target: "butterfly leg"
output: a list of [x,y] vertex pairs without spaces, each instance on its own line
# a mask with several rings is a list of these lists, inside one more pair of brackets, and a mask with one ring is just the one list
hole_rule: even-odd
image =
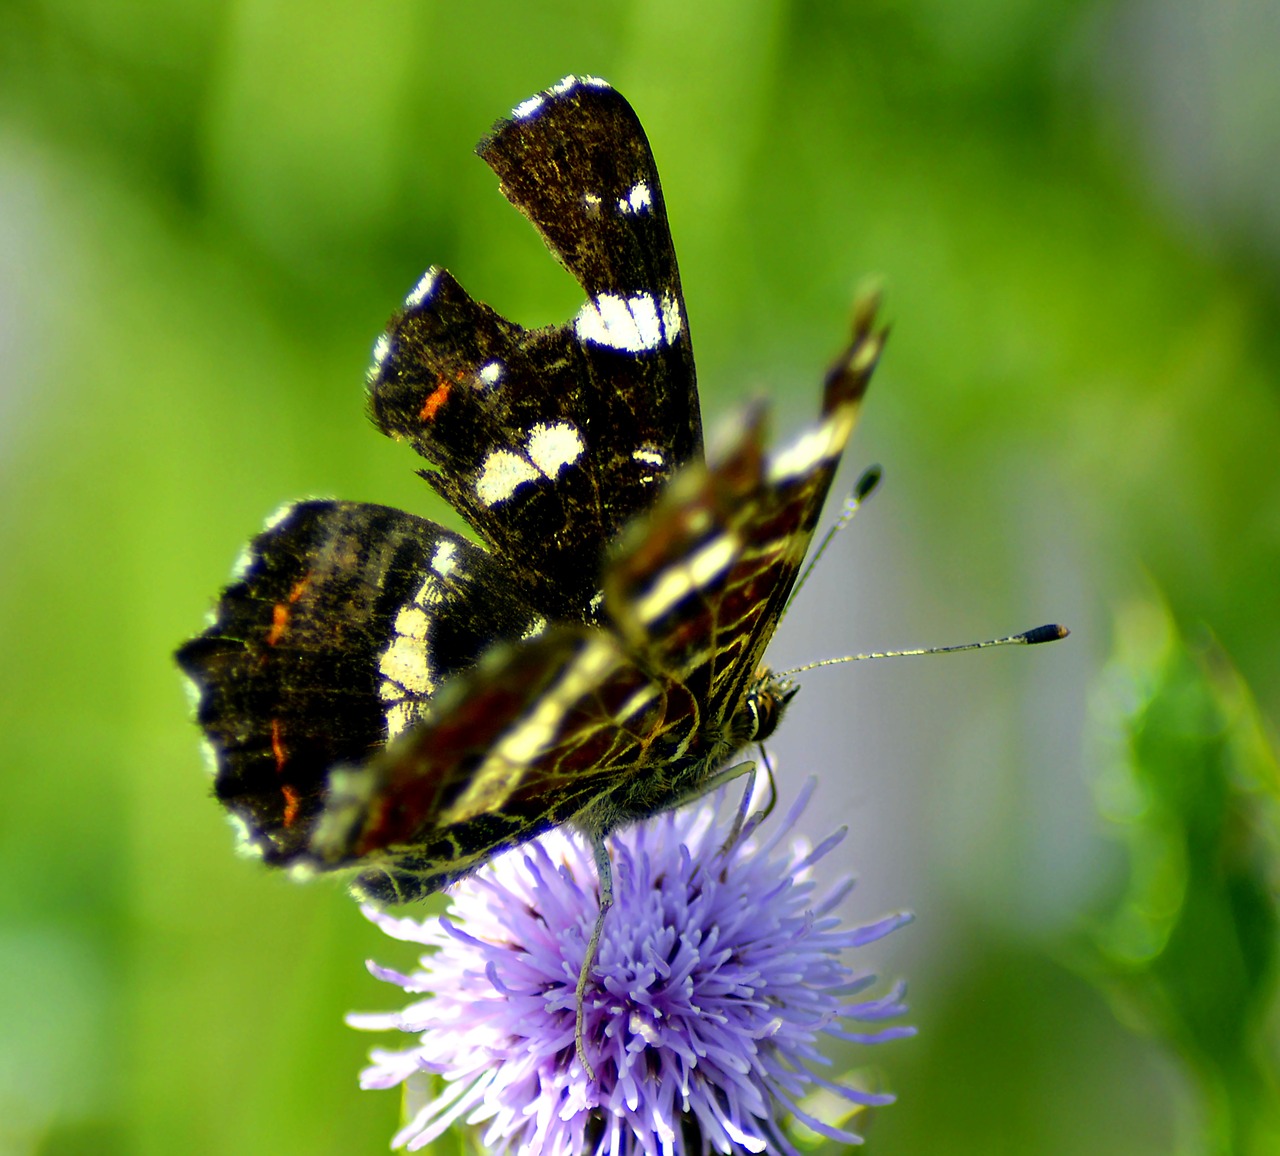
[[746,774],[747,780],[735,815],[732,827],[729,834],[719,849],[719,856],[724,859],[740,838],[749,813],[750,803],[756,786],[756,766],[752,764]]
[[[747,780],[732,827],[719,852],[720,858],[725,858],[740,839],[747,824],[750,805],[755,789],[757,773],[757,764],[746,764],[750,769],[746,772]],[[760,744],[759,749],[769,792],[769,799],[765,806],[752,817],[751,823],[753,827],[766,818],[772,812],[777,800],[776,786],[771,762],[764,747]]]
[[586,988],[590,973],[595,961],[606,915],[614,901],[611,864],[604,836],[593,836],[592,848],[600,887],[599,911],[585,953],[576,988],[575,1047],[577,1057],[589,1079],[595,1080],[595,1072],[585,1053],[584,1042],[584,1008]]
[[[606,916],[614,901],[611,863],[604,837],[598,834],[590,836],[600,890],[599,911],[586,950],[576,986],[575,1049],[577,1057],[589,1079],[596,1079],[594,1069],[587,1057],[584,1044],[585,998],[590,973],[596,958]],[[722,850],[728,850],[738,838],[753,791],[756,769],[756,763],[746,761],[722,769],[674,802],[669,809],[673,810],[713,792],[744,775],[748,776],[748,782],[731,837]],[[772,785],[772,768],[768,771]]]
[[730,783],[744,776],[750,776],[752,785],[757,764],[751,761],[744,761],[719,770],[685,794],[676,799],[666,810],[675,810],[715,792]]

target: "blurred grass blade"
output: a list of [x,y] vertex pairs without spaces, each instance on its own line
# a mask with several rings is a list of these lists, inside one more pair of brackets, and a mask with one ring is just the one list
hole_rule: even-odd
[[1165,1041],[1183,1061],[1201,1096],[1202,1152],[1257,1155],[1280,1153],[1280,1098],[1277,1093],[1276,992],[1280,865],[1280,770],[1245,682],[1212,644],[1192,649],[1179,635],[1164,608],[1147,605],[1121,615],[1117,647],[1097,704],[1113,724],[1120,756],[1097,782],[1098,804],[1127,851],[1128,887],[1099,925],[1093,949],[1099,978],[1125,1021]]

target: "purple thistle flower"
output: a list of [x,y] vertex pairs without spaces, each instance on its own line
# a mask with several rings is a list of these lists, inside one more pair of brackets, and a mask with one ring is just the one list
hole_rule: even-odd
[[[418,1044],[402,1051],[374,1050],[360,1082],[367,1089],[405,1083],[423,1090],[392,1147],[424,1148],[456,1122],[482,1127],[482,1145],[497,1154],[683,1156],[687,1152],[780,1152],[798,1156],[781,1125],[788,1114],[823,1136],[849,1144],[861,1137],[806,1114],[796,1101],[821,1088],[859,1106],[883,1105],[894,1099],[823,1079],[812,1068],[829,1062],[815,1047],[820,1036],[869,1044],[914,1033],[908,1026],[849,1031],[841,1020],[876,1024],[905,1012],[900,984],[883,997],[850,1002],[876,978],[840,963],[842,952],[877,940],[910,919],[906,912],[844,930],[832,912],[854,885],[848,877],[817,900],[810,869],[843,840],[843,829],[812,850],[798,840],[782,846],[813,791],[812,780],[770,839],[753,837],[753,823],[728,850],[720,796],[614,834],[615,905],[608,915],[585,1001],[585,1040],[598,1080],[589,1080],[574,1054],[575,984],[598,904],[591,850],[560,830],[502,856],[452,889],[449,917],[415,920],[364,910],[388,935],[434,948],[410,976],[369,963],[373,975],[413,993],[433,993],[399,1012],[350,1015],[354,1028],[418,1033]],[[434,1098],[423,1086],[428,1073],[437,1075]]]

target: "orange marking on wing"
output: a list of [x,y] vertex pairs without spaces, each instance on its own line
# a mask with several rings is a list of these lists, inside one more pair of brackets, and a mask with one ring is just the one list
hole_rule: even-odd
[[309,570],[292,587],[285,602],[274,604],[272,614],[272,624],[266,636],[266,645],[273,646],[279,642],[288,628],[291,614],[290,607],[298,601],[309,586],[312,576]]
[[272,624],[266,636],[267,645],[272,646],[276,645],[287,629],[290,613],[288,603],[278,603],[273,606],[273,615]]
[[308,587],[312,577],[312,572],[308,571],[294,584],[288,596],[288,602],[292,604],[297,602]]
[[287,757],[282,739],[280,723],[278,719],[271,719],[271,745],[276,764],[277,773],[283,773]]
[[437,413],[447,400],[453,384],[446,381],[440,381],[436,389],[425,399],[420,414],[420,420],[425,423],[434,420]]
[[286,802],[283,818],[283,825],[287,828],[293,824],[297,817],[300,805],[300,798],[296,790],[286,784],[281,790]]

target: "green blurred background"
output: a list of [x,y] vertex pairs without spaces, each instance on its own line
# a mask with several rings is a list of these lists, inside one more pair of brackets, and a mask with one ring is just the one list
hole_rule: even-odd
[[297,886],[237,857],[204,775],[172,649],[198,628],[242,543],[285,498],[321,494],[384,502],[442,518],[408,451],[383,440],[362,416],[363,375],[374,336],[428,263],[446,264],[475,295],[526,326],[562,321],[579,295],[470,150],[498,115],[571,70],[609,77],[635,104],[657,154],[681,265],[708,429],[753,392],[770,394],[780,430],[814,414],[820,370],[840,345],[854,288],[866,273],[883,275],[894,332],[841,485],[874,460],[887,472],[881,492],[833,548],[774,644],[775,665],[888,646],[957,642],[1061,619],[1074,635],[1054,648],[839,667],[810,674],[776,745],[784,796],[810,772],[822,777],[811,833],[850,823],[845,866],[862,874],[850,917],[910,906],[919,919],[873,956],[884,974],[909,977],[918,1039],[839,1057],[837,1070],[872,1062],[901,1101],[866,1123],[872,1152],[892,1154],[1267,1152],[1274,1066],[1274,727],[1280,711],[1280,10],[1268,0],[869,0],[865,2],[427,3],[410,0],[0,0],[0,1153],[16,1155],[383,1152],[399,1112],[395,1093],[359,1093],[354,1078],[371,1040],[342,1026],[343,1011],[392,1006],[361,961],[409,962],[403,946],[381,942],[336,885]]

